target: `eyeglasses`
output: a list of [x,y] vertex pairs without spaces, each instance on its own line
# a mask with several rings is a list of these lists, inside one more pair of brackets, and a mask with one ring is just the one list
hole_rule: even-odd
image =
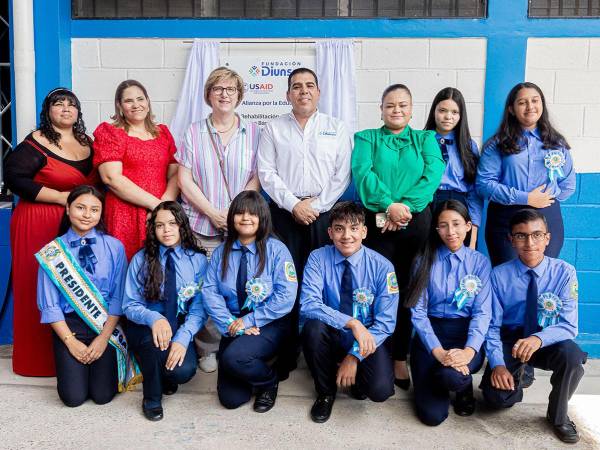
[[535,232],[531,233],[515,233],[511,234],[512,238],[517,241],[519,242],[523,242],[527,241],[530,236],[534,242],[539,242],[543,240],[546,236],[549,233],[538,231]]
[[213,86],[211,89],[212,92],[218,95],[221,95],[224,91],[226,92],[228,96],[232,96],[238,91],[237,87],[229,86],[231,87]]

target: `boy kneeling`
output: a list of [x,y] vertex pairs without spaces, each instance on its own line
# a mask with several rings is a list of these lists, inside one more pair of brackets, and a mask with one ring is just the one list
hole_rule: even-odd
[[304,355],[314,380],[318,397],[311,410],[311,420],[321,424],[329,419],[338,386],[351,388],[352,396],[361,400],[368,398],[381,403],[394,394],[394,377],[391,356],[383,342],[394,332],[398,303],[398,288],[393,266],[386,258],[361,244],[367,233],[364,209],[351,202],[343,202],[336,205],[331,212],[328,231],[334,245],[328,245],[312,252],[305,267],[300,300],[300,312]]
[[575,270],[572,266],[561,260],[545,256],[544,251],[551,239],[545,217],[534,209],[524,209],[517,212],[510,220],[511,241],[519,256],[515,259],[496,267],[492,272],[493,300],[493,313],[486,341],[488,364],[480,386],[486,401],[494,408],[507,408],[523,400],[523,376],[526,365],[553,372],[550,381],[552,385],[546,417],[558,438],[567,443],[576,443],[580,438],[574,424],[568,417],[568,401],[575,391],[584,373],[583,365],[588,357],[574,341],[578,331],[577,308],[577,280]]

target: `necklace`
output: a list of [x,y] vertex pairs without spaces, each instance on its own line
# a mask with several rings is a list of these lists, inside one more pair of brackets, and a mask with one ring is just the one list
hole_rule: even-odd
[[234,115],[234,120],[233,120],[231,125],[228,129],[221,131],[217,129],[212,120],[212,116],[211,118],[211,122],[213,126],[219,134],[225,134],[232,130],[234,127],[236,123],[236,118]]

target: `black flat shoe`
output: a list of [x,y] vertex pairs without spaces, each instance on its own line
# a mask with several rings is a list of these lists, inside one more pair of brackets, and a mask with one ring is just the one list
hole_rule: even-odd
[[408,391],[410,387],[410,378],[404,379],[395,378],[394,380],[394,384],[401,389],[405,391]]
[[535,380],[534,373],[534,368],[527,364],[523,364],[519,370],[519,386],[523,389],[527,389],[532,385]]
[[454,404],[454,410],[457,415],[465,417],[470,416],[474,413],[476,403],[473,395],[473,391],[472,386],[471,387],[461,392],[457,392]]
[[351,386],[350,391],[352,397],[357,400],[362,400],[360,401],[367,399],[367,395],[363,393],[361,389],[359,388],[357,384],[355,384]]
[[580,436],[576,428],[575,424],[571,421],[560,425],[553,425],[553,430],[555,435],[563,442],[571,444],[577,443],[580,439]]
[[554,424],[549,412],[547,412],[546,417],[547,421],[551,424],[555,435],[563,442],[572,444],[576,443],[580,440],[580,436],[578,432],[574,423],[570,421],[564,424],[558,425]]
[[327,421],[330,417],[335,397],[328,395],[319,395],[313,405],[310,412],[311,418],[314,422],[319,423],[323,423]]
[[278,383],[276,383],[273,388],[263,391],[257,394],[255,400],[253,408],[255,412],[260,413],[264,413],[272,409],[275,403],[277,395],[278,389]]
[[172,395],[176,393],[178,389],[178,384],[176,383],[163,382],[162,391],[163,395]]
[[162,406],[160,406],[152,408],[146,408],[143,403],[143,413],[146,418],[147,419],[151,421],[159,421],[163,419],[164,415]]

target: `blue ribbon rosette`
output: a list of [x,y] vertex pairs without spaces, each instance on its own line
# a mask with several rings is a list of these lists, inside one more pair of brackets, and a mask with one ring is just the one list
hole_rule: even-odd
[[472,274],[468,274],[463,277],[460,281],[459,288],[456,289],[453,299],[451,304],[456,303],[457,309],[460,310],[463,308],[468,299],[472,299],[481,291],[482,287],[482,283],[479,277]]
[[265,282],[257,278],[252,278],[246,282],[245,290],[247,294],[247,298],[242,308],[246,308],[251,311],[255,309],[260,303],[264,301],[268,294],[268,290],[267,286]]
[[564,173],[562,168],[565,164],[565,157],[563,153],[559,150],[551,150],[545,155],[544,160],[544,164],[548,171],[548,175],[551,182],[560,177],[564,177]]
[[177,297],[178,309],[177,314],[181,314],[185,315],[188,311],[188,304],[189,300],[195,296],[201,289],[202,281],[198,282],[190,282],[181,287],[178,292],[178,299]]
[[541,294],[538,298],[538,324],[543,328],[551,325],[555,325],[558,321],[560,311],[562,308],[562,301],[556,294],[549,292]]
[[353,291],[353,317],[359,320],[364,324],[367,320],[369,315],[369,306],[373,303],[374,297],[373,293],[369,289],[365,288],[358,288]]

